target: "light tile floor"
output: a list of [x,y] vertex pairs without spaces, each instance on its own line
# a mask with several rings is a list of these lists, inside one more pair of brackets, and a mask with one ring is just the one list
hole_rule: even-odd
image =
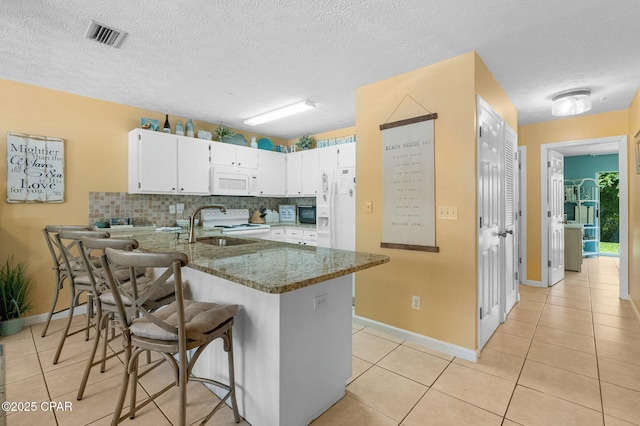
[[567,271],[564,280],[549,289],[520,286],[521,299],[484,348],[479,361],[474,363],[432,351],[374,330],[353,326],[353,381],[347,386],[347,395],[314,422],[313,426],[399,425],[412,426],[435,425],[608,425],[640,425],[640,324],[634,316],[629,303],[618,298],[618,258],[586,259],[581,273]]
[[[521,300],[484,348],[479,362],[473,363],[425,348],[372,329],[353,326],[353,379],[347,388],[347,395],[314,422],[312,426],[333,425],[357,426],[394,425],[414,426],[433,425],[640,425],[640,325],[627,302],[617,298],[618,261],[614,258],[585,259],[582,273],[567,272],[564,280],[550,289],[520,286]],[[121,363],[113,358],[104,374],[92,373],[83,401],[76,401],[76,393],[91,344],[81,334],[68,338],[58,366],[51,363],[63,322],[53,322],[48,337],[40,338],[41,324],[28,327],[18,335],[2,338],[6,362],[6,400],[11,401],[40,401],[72,402],[73,412],[44,411],[11,413],[7,416],[7,425],[109,425],[120,381]],[[176,400],[171,394],[141,412],[130,424],[159,426],[174,424],[176,417]],[[190,424],[198,421],[216,397],[201,385],[193,384],[188,411]],[[155,390],[168,373],[166,369],[160,368],[139,381],[139,397]],[[208,423],[214,425],[234,425],[231,410],[227,408]],[[76,329],[82,327],[82,317],[73,322]]]

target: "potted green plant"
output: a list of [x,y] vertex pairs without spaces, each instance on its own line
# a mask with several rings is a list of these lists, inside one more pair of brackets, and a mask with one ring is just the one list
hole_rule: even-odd
[[216,131],[217,132],[218,140],[222,142],[224,138],[229,138],[233,137],[237,134],[228,127],[224,126],[223,124],[219,124]]
[[32,276],[28,274],[26,264],[22,262],[15,263],[12,256],[6,260],[4,265],[0,266],[0,336],[6,336],[18,333],[22,328],[22,315],[32,307],[28,299],[33,282]]
[[307,149],[311,147],[315,141],[313,137],[309,136],[301,136],[296,144],[299,148],[303,149]]

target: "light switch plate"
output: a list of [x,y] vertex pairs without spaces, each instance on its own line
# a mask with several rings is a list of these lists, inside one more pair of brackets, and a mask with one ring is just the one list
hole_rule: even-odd
[[438,206],[438,219],[449,220],[457,220],[457,206]]
[[176,214],[176,206],[172,204],[172,205],[169,206],[169,210],[170,214]]
[[372,201],[366,201],[365,204],[365,210],[367,214],[371,214],[372,212]]

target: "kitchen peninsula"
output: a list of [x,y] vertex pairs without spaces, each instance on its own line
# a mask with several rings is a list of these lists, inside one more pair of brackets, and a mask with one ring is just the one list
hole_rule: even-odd
[[[297,426],[307,424],[344,396],[346,384],[351,375],[352,329],[352,273],[389,262],[389,257],[382,255],[354,252],[252,239],[225,238],[225,247],[197,242],[189,245],[186,240],[176,240],[173,234],[134,234],[142,249],[150,251],[180,251],[189,255],[189,265],[181,272],[187,285],[186,296],[194,300],[213,301],[239,304],[239,309],[233,329],[237,397],[240,414],[252,425],[288,425]],[[201,358],[193,373],[226,381],[226,357],[220,347],[221,342],[214,342]]]

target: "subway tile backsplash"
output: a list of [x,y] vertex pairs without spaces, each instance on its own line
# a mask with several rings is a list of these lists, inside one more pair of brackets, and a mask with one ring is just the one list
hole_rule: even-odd
[[[315,197],[290,198],[262,197],[205,196],[138,194],[129,194],[125,192],[89,192],[89,225],[101,221],[108,221],[113,218],[131,218],[134,225],[174,226],[176,219],[187,218],[197,207],[210,204],[222,204],[229,208],[237,209],[244,208],[249,209],[250,214],[263,205],[269,209],[277,211],[279,204],[308,205],[315,205]],[[171,214],[169,206],[184,202],[185,207],[183,215]]]

